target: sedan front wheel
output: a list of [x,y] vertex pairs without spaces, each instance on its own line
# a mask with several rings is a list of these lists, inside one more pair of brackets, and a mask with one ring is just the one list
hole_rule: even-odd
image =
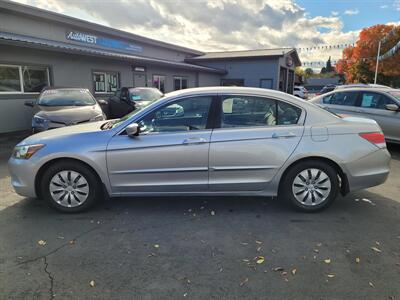
[[41,193],[47,202],[53,207],[60,211],[71,213],[84,211],[93,205],[97,197],[100,196],[100,186],[97,178],[93,171],[84,165],[74,161],[61,161],[49,166],[45,171],[42,177],[41,186]]

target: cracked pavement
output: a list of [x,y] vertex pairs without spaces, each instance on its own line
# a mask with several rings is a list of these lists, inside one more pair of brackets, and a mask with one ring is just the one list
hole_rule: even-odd
[[[69,215],[57,213],[41,201],[17,196],[7,185],[8,177],[4,159],[0,161],[0,295],[0,299],[267,299],[400,299],[400,146],[392,146],[392,172],[389,179],[384,185],[339,198],[328,210],[313,215],[295,212],[275,199],[244,197],[179,197],[129,198],[113,199],[111,205],[100,204],[92,211],[81,214]],[[262,255],[266,260],[260,265],[253,259]],[[39,239],[47,243],[42,246],[38,244]],[[94,288],[89,284],[94,280]],[[374,251],[373,246],[382,252]]]

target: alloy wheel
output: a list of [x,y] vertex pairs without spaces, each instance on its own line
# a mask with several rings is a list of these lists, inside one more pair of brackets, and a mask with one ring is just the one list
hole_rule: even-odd
[[294,197],[297,201],[303,205],[308,206],[314,206],[320,204],[325,201],[328,197],[331,191],[331,181],[328,175],[323,171],[319,169],[313,168],[309,168],[311,169],[306,169],[300,172],[295,178],[292,185],[292,190]]
[[89,194],[89,186],[88,182],[85,177],[81,174],[75,171],[69,170],[64,170],[55,174],[50,181],[49,185],[49,189],[52,199],[60,205],[66,207],[74,207],[82,205],[87,199]]

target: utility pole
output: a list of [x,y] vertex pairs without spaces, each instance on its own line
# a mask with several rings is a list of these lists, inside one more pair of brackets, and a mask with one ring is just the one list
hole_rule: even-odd
[[378,70],[379,60],[381,45],[381,41],[380,39],[378,46],[377,58],[376,63],[375,75],[374,84],[377,84],[377,76]]

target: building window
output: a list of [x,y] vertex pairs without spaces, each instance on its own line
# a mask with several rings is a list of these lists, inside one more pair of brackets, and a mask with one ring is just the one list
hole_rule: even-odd
[[47,68],[39,67],[33,67],[23,66],[22,69],[23,84],[24,92],[28,92],[37,93],[41,92],[41,90],[49,84],[48,76],[48,72]]
[[185,77],[175,76],[174,79],[174,90],[186,89],[188,86],[188,79]]
[[40,93],[43,88],[50,85],[49,74],[49,69],[46,67],[22,66],[8,65],[0,65],[0,93]]
[[165,76],[157,75],[153,75],[153,81],[152,83],[153,87],[158,88],[163,94],[165,91]]
[[112,93],[116,92],[119,88],[119,74],[115,72],[93,72],[94,90],[95,93]]

